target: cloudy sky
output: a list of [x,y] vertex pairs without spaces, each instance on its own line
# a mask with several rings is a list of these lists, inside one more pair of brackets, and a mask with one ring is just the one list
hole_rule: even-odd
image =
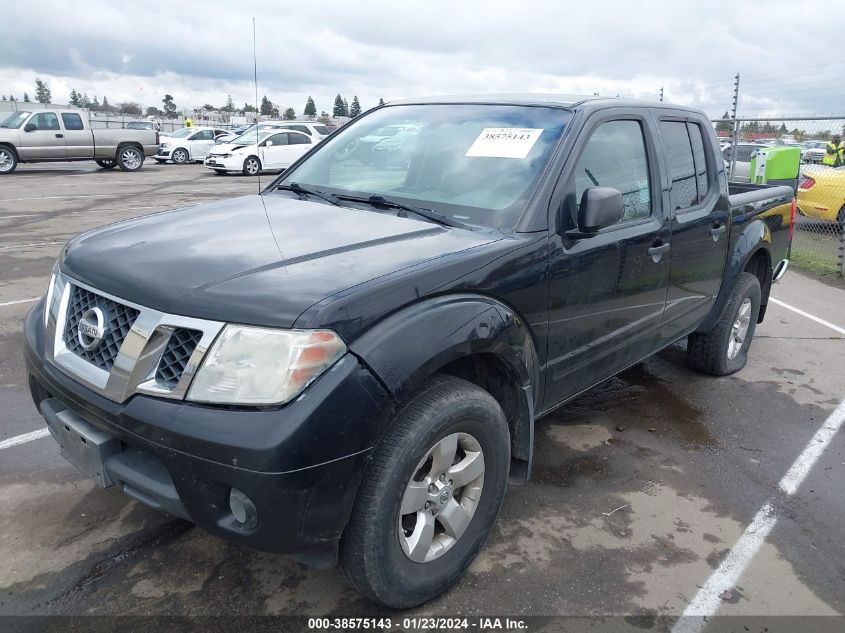
[[252,54],[252,16],[257,18],[259,92],[278,104],[301,110],[308,95],[313,95],[319,110],[330,110],[335,93],[358,95],[364,110],[378,102],[413,96],[473,92],[558,92],[630,96],[656,100],[663,85],[667,101],[696,105],[717,116],[729,108],[734,73],[741,73],[740,114],[827,114],[845,111],[845,56],[843,52],[843,13],[836,0],[768,0],[727,2],[668,0],[569,2],[565,0],[477,1],[472,0],[271,2],[249,1],[114,2],[79,0],[40,0],[36,3],[5,2],[1,11],[3,42],[0,51],[0,94],[33,95],[36,74],[50,84],[54,102],[66,102],[71,87],[114,103],[129,101],[161,107],[162,95],[172,93],[179,108],[223,103],[229,93],[238,105],[254,100]]

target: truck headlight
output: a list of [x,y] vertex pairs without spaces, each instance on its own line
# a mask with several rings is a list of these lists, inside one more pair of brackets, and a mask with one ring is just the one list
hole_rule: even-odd
[[283,404],[297,396],[314,380],[338,360],[346,351],[346,346],[337,334],[329,330],[286,330],[235,325],[225,327],[206,355],[193,381],[187,396],[190,401],[223,404],[255,405]]
[[45,327],[49,326],[50,317],[53,316],[57,321],[60,306],[64,292],[65,281],[59,272],[58,260],[54,266],[51,275],[47,291],[44,309],[44,315]]

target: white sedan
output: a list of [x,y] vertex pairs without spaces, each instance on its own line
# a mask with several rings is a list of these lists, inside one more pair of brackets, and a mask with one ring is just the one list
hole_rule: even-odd
[[170,161],[177,164],[182,164],[192,161],[201,163],[210,148],[214,146],[214,141],[218,136],[228,133],[224,130],[210,127],[186,127],[165,135],[160,135],[160,145],[158,154],[153,157],[159,163]]
[[206,167],[214,170],[219,174],[230,172],[241,172],[247,175],[255,175],[264,170],[281,170],[286,169],[318,143],[320,139],[314,139],[306,134],[296,131],[265,130],[257,133],[253,130],[235,139],[232,143],[216,145],[209,150],[204,163]]

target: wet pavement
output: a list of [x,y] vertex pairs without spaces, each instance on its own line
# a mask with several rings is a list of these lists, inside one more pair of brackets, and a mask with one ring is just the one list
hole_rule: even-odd
[[[845,335],[774,303],[756,334],[747,368],[732,377],[712,378],[688,370],[681,345],[674,346],[590,391],[537,423],[533,478],[527,485],[510,488],[494,534],[464,578],[451,590],[413,614],[621,615],[639,628],[668,628],[727,555],[762,505],[773,500],[779,521],[723,601],[719,613],[733,615],[832,615],[845,613],[845,549],[841,543],[845,516],[845,440],[839,432],[793,497],[778,492],[778,481],[845,395]],[[235,547],[202,532],[188,523],[153,511],[112,489],[99,490],[64,461],[50,437],[0,450],[0,614],[244,614],[386,614],[346,587],[333,570],[312,570],[281,557]],[[32,303],[13,303],[40,296],[62,243],[74,234],[105,223],[199,201],[255,192],[255,179],[213,176],[200,166],[150,165],[137,174],[101,171],[83,165],[25,166],[0,182],[0,442],[45,427],[29,399],[21,357],[21,320]],[[841,327],[845,326],[845,293],[791,271],[772,296]]]

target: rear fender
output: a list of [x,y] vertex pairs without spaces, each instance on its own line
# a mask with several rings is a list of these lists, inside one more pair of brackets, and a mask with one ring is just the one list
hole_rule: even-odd
[[[761,289],[763,301],[761,305],[761,311],[765,310],[771,284],[772,239],[770,229],[762,219],[754,219],[745,226],[736,240],[726,265],[718,295],[710,311],[696,331],[701,332],[708,332],[715,326],[724,307],[727,302],[740,274],[745,270],[752,257],[761,249],[765,251],[768,263],[767,280]],[[733,226],[738,227],[738,220],[734,218]]]

